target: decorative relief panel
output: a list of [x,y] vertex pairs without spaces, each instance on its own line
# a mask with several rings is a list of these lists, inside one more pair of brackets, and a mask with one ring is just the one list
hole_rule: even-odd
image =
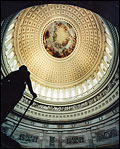
[[84,143],[85,142],[84,137],[80,136],[69,136],[71,137],[67,137],[66,140],[66,144],[73,145],[71,144],[75,144]]
[[18,138],[18,140],[22,143],[28,143],[33,142],[37,142],[38,138],[38,136],[35,136],[31,134],[25,133],[27,134],[21,133]]
[[100,141],[104,141],[104,140],[118,136],[118,133],[116,129],[114,128],[112,129],[111,129],[104,131],[100,131],[96,133],[96,136],[97,142]]

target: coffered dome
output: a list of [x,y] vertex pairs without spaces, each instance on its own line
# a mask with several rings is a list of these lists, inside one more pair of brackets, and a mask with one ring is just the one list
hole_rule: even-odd
[[47,4],[43,5],[26,8],[19,13],[11,24],[6,35],[5,45],[6,47],[6,54],[8,61],[10,64],[11,70],[15,70],[22,65],[26,65],[31,73],[31,78],[34,89],[39,96],[44,96],[56,99],[63,102],[63,98],[70,98],[67,101],[77,95],[83,96],[89,93],[98,86],[100,86],[100,81],[103,80],[103,76],[106,75],[111,66],[110,63],[112,63],[113,51],[112,37],[110,35],[109,31],[106,26],[102,19],[96,14],[90,11],[76,6],[59,4]]
[[[19,65],[26,64],[31,73],[31,78],[38,83],[50,87],[61,88],[65,87],[70,87],[86,80],[97,70],[98,72],[98,68],[103,58],[104,54],[106,45],[105,44],[105,33],[104,35],[105,30],[104,26],[102,22],[98,16],[90,11],[77,7],[69,5],[60,5],[50,4],[48,5],[44,5],[31,7],[24,10],[20,13],[15,23],[14,36],[13,35],[14,43],[14,52]],[[61,53],[57,55],[59,56],[54,56],[58,49]],[[52,40],[56,35],[56,39]],[[46,32],[49,32],[48,36]],[[64,55],[66,51],[66,56]]]

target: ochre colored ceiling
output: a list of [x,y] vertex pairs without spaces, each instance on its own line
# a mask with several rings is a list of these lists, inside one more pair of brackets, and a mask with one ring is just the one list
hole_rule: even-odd
[[[16,20],[14,32],[14,49],[15,55],[19,65],[25,64],[28,68],[31,73],[31,78],[40,84],[51,87],[56,87],[58,88],[71,86],[76,85],[83,81],[87,79],[97,70],[99,65],[102,60],[105,48],[105,40],[104,27],[102,22],[100,18],[94,13],[85,9],[76,6],[59,4],[45,4],[47,5],[36,6],[25,9],[20,13]],[[72,33],[67,27],[67,31],[63,30],[62,28],[58,28],[56,33],[57,38],[56,39],[57,43],[61,44],[68,39],[68,42],[75,37],[74,47],[72,43],[67,43],[65,48],[70,51],[70,46],[73,46],[72,52],[66,56],[61,57],[53,56],[52,57],[53,51],[50,54],[50,46],[45,45],[45,34],[47,37],[46,31],[51,29],[49,27],[56,23],[54,22],[61,22],[66,25],[67,23],[72,29]],[[50,44],[52,43],[53,37],[52,33],[54,26],[50,33]],[[75,36],[70,38],[70,34]],[[46,47],[49,48],[49,52],[47,51]],[[69,37],[67,33],[70,33]],[[63,34],[63,39],[61,38]]]

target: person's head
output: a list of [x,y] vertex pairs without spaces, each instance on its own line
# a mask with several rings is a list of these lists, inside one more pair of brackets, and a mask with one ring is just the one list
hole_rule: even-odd
[[19,67],[19,70],[23,72],[24,72],[28,71],[27,67],[24,65],[23,65]]

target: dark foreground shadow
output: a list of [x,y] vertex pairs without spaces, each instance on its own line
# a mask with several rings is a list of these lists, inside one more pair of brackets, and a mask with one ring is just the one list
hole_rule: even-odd
[[22,148],[20,144],[11,138],[2,133],[1,134],[1,144],[0,148]]
[[30,92],[33,96],[35,98],[37,97],[36,93],[33,91],[30,78],[30,72],[28,71],[26,66],[24,65],[22,65],[19,69],[19,70],[12,72],[1,80],[1,124],[3,123],[6,116],[12,111],[15,106],[19,101],[22,97],[24,93],[26,86],[27,84]]

